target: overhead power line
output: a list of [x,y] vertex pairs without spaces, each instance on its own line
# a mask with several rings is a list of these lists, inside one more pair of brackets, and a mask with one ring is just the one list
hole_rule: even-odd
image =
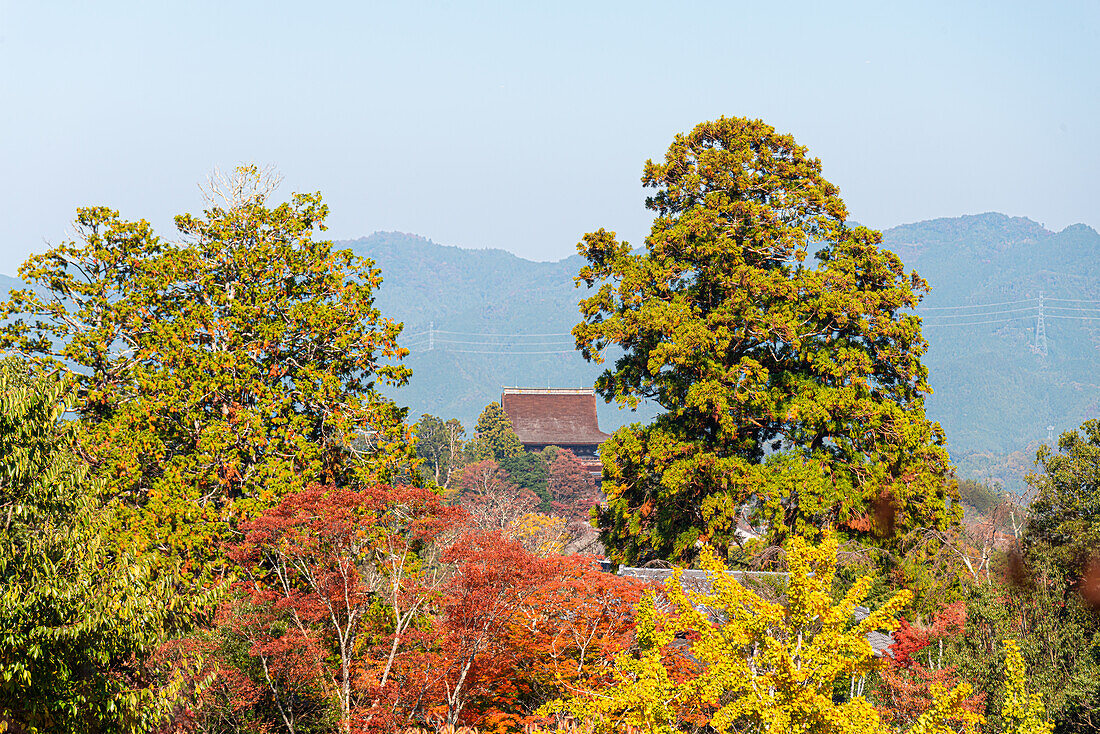
[[[1045,332],[1044,319],[1083,321],[1100,321],[1100,300],[1082,299],[1047,298],[1041,293],[1038,297],[996,302],[948,306],[928,306],[915,309],[917,315],[923,316],[922,325],[924,329],[977,326],[1001,326],[1025,319],[1038,318],[1035,333],[1036,343],[1031,347],[1041,354],[1045,354]],[[576,354],[575,343],[563,343],[558,339],[574,336],[569,332],[474,332],[434,329],[434,321],[426,331],[413,332],[403,336],[403,346],[418,353],[430,352],[437,349],[448,353],[505,356]],[[1055,306],[1049,302],[1083,304],[1080,306]],[[538,349],[538,347],[561,347],[556,349]],[[1027,304],[1019,308],[999,308]],[[535,339],[551,339],[551,341],[531,341]]]
[[1074,299],[1052,298],[1046,298],[1047,301],[1071,302],[1078,303],[1095,303],[1100,304],[1100,300],[1090,299]]
[[[505,342],[498,342],[479,340],[470,341],[459,339],[441,339],[437,337],[436,344],[477,344],[477,346],[493,346],[493,344],[500,344],[500,346],[508,346]],[[559,341],[521,341],[518,346],[527,347],[563,347],[566,346]]]
[[575,353],[575,349],[540,351],[499,351],[477,350],[449,349],[444,350],[451,353],[484,354],[507,355],[522,355],[526,354],[535,355],[558,354],[570,354]]
[[488,333],[466,332],[439,330],[434,330],[434,334],[444,334],[458,336],[479,336],[488,337],[511,338],[546,337],[568,337],[573,335],[569,332],[551,333]]
[[947,306],[922,306],[917,308],[916,311],[937,310],[955,310],[973,308],[984,308],[996,306],[1009,305],[1030,302],[1037,302],[1038,298],[1028,298],[1012,301],[969,305]]
[[951,314],[938,314],[930,316],[929,318],[958,318],[988,316],[1010,313],[1034,312],[1038,307],[1036,305],[1024,308],[1018,309],[1009,309],[997,311],[983,312],[971,312]]
[[1020,316],[1008,318],[982,321],[960,322],[930,323],[926,323],[922,324],[922,328],[953,327],[986,324],[1000,324],[1009,323],[1024,318],[1029,318],[1031,317]]

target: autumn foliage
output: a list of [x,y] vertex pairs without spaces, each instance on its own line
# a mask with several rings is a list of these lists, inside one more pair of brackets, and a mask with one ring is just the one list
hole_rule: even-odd
[[[622,353],[595,384],[602,396],[633,408],[648,400],[663,409],[651,423],[624,427],[601,446],[602,478],[566,449],[526,452],[500,404],[487,405],[469,442],[460,423],[424,415],[415,429],[379,387],[407,383],[400,325],[375,308],[380,270],[320,237],[328,210],[317,193],[268,204],[275,182],[253,166],[216,181],[204,213],[177,217],[182,242],[162,241],[147,224],[98,206],[78,210],[77,239],[28,260],[19,273],[28,284],[0,305],[0,348],[21,354],[0,366],[0,732],[317,733],[686,731],[825,734],[956,734],[982,726],[1007,734],[1096,731],[1100,699],[1100,421],[1090,421],[1039,452],[1034,503],[1003,502],[966,527],[944,435],[923,413],[928,384],[917,305],[926,287],[869,229],[849,226],[846,207],[807,150],[760,121],[724,117],[676,138],[663,162],[647,163],[643,177],[656,217],[643,254],[604,229],[584,236],[579,282],[592,287],[573,333],[582,355],[600,363],[616,346]],[[708,588],[687,586],[680,571],[660,590],[610,572],[603,558],[646,565],[696,564]],[[729,569],[775,562],[765,595]]]
[[233,595],[219,607],[213,631],[192,638],[191,647],[216,661],[203,674],[216,670],[216,680],[194,703],[198,721],[219,719],[289,731],[320,724],[331,715],[339,731],[389,731],[417,722],[426,725],[473,725],[493,730],[514,730],[535,721],[534,710],[576,683],[594,684],[607,674],[610,659],[632,644],[633,608],[640,595],[638,584],[604,572],[592,557],[535,554],[501,528],[483,529],[464,508],[447,505],[429,489],[380,485],[358,489],[316,485],[290,496],[254,520],[242,523],[243,540],[227,546],[227,555],[241,570]]
[[[261,662],[263,680],[283,721],[290,727],[293,716],[288,694],[294,683],[305,683],[338,702],[341,721],[347,731],[352,712],[375,687],[385,687],[402,638],[440,591],[444,578],[440,563],[441,544],[461,511],[446,506],[429,490],[407,487],[374,486],[359,490],[314,486],[291,496],[255,520],[241,524],[246,539],[232,546],[227,555],[245,570],[245,576],[237,586],[240,597],[220,610],[220,622],[250,642],[248,654]],[[363,655],[364,649],[375,648],[372,655]]]
[[595,479],[591,473],[571,451],[558,451],[551,463],[548,478],[548,486],[552,499],[551,505],[555,513],[574,521],[587,521],[593,508],[598,506],[600,498]]
[[[881,671],[882,679],[880,712],[885,720],[897,726],[909,726],[934,705],[934,688],[954,689],[959,683],[955,667],[944,663],[944,642],[964,633],[966,613],[964,602],[956,602],[944,607],[934,618],[931,625],[924,627],[900,618],[894,634],[894,643],[890,648],[885,667]],[[967,698],[960,703],[961,710],[973,715],[980,713],[984,702],[985,694],[977,694]],[[962,725],[962,720],[956,718],[955,723]]]

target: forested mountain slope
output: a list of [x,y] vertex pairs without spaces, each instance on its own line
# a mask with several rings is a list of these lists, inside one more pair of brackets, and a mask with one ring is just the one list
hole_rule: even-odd
[[[935,393],[928,400],[928,414],[944,426],[961,475],[1018,484],[1031,465],[1036,445],[1047,439],[1049,425],[1054,435],[1100,413],[1100,234],[1081,224],[1055,233],[1028,219],[991,213],[898,226],[885,232],[885,244],[928,281],[933,289],[920,308],[930,349],[926,359]],[[413,417],[425,411],[473,423],[482,405],[498,397],[500,385],[551,386],[590,385],[599,370],[571,352],[569,330],[578,318],[576,303],[583,293],[571,282],[582,262],[577,256],[553,263],[530,262],[499,250],[470,250],[440,246],[414,235],[378,233],[344,244],[378,262],[385,280],[378,299],[383,312],[405,321],[414,379],[397,398],[410,406]],[[1039,293],[1043,294],[1048,355],[1035,352]],[[640,417],[608,406],[600,415],[607,431]],[[435,335],[430,346],[428,331],[434,322]]]
[[[343,244],[360,255],[372,258],[381,269],[384,281],[377,302],[382,312],[406,323],[402,343],[413,351],[407,362],[415,374],[409,386],[390,394],[409,407],[412,420],[425,411],[445,417],[457,417],[470,428],[487,402],[499,400],[502,386],[547,387],[590,387],[601,369],[584,361],[574,349],[574,340],[568,333],[578,319],[577,302],[583,291],[574,287],[573,279],[583,262],[577,255],[554,263],[527,261],[502,250],[473,250],[438,245],[415,235],[382,232]],[[633,413],[601,404],[600,425],[607,431],[654,414],[652,410]]]
[[[915,269],[933,288],[920,309],[930,347],[926,360],[935,394],[928,400],[928,413],[944,426],[961,475],[1016,483],[1031,466],[1035,445],[1048,440],[1048,425],[1054,436],[1100,414],[1100,234],[1085,225],[1074,225],[1054,234],[1033,221],[992,213],[899,226],[885,232],[885,245],[899,254],[908,268]],[[1047,355],[1038,352],[1037,327],[1040,297],[1042,293]]]
[[[928,414],[943,425],[961,476],[999,480],[1017,487],[1030,467],[1037,445],[1058,434],[1100,414],[1100,235],[1085,225],[1075,225],[1055,233],[1030,220],[991,213],[903,225],[884,232],[885,244],[928,281],[932,289],[919,310],[930,347],[926,359],[934,392],[928,401]],[[591,386],[601,368],[587,363],[575,352],[569,331],[578,319],[577,302],[586,291],[574,287],[573,278],[583,263],[577,255],[554,263],[528,261],[501,250],[474,250],[439,245],[417,235],[382,232],[340,244],[376,261],[385,279],[376,301],[383,313],[406,324],[401,342],[413,350],[407,362],[415,373],[409,386],[387,393],[409,408],[411,421],[424,412],[458,418],[471,427],[484,404],[499,399],[501,386]],[[652,406],[635,414],[600,404],[601,427],[608,431],[654,414]],[[1042,293],[1047,353],[1040,354],[1035,333]],[[20,282],[0,275],[0,294]]]

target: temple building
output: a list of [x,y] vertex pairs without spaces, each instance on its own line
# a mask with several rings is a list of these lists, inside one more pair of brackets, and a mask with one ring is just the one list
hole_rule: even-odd
[[556,446],[570,450],[596,474],[601,470],[598,455],[599,446],[611,436],[598,428],[595,391],[591,389],[553,389],[503,388],[501,404],[521,442],[527,451],[538,451],[548,446]]

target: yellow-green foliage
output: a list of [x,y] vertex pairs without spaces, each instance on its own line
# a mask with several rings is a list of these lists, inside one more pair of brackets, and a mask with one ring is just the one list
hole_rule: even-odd
[[[647,399],[664,409],[650,424],[625,426],[601,447],[607,503],[598,514],[603,543],[614,561],[632,563],[655,557],[692,560],[700,540],[722,551],[732,546],[740,515],[766,526],[772,542],[795,534],[814,538],[826,527],[846,523],[868,543],[889,545],[922,528],[946,529],[961,519],[943,431],[925,416],[923,398],[929,391],[919,319],[911,313],[928,285],[883,246],[881,233],[847,225],[848,213],[836,187],[822,177],[822,163],[794,140],[759,120],[722,117],[676,136],[662,161],[647,161],[642,181],[652,192],[645,204],[656,213],[642,253],[603,228],[585,235],[577,250],[587,261],[576,279],[590,289],[580,303],[583,321],[572,330],[583,356],[600,363],[611,345],[623,351],[595,382],[600,394],[630,408]],[[866,521],[880,503],[892,501],[892,532]]]
[[59,378],[33,375],[19,360],[0,359],[0,723],[20,732],[118,732],[129,734],[156,730],[175,706],[191,671],[182,665],[162,679],[148,663],[158,646],[192,619],[193,604],[202,604],[206,597],[181,598],[171,572],[148,557],[120,552],[110,531],[112,508],[101,500],[102,482],[93,479],[74,448],[72,424],[62,421],[71,392]]
[[1051,734],[1053,725],[1044,721],[1044,708],[1041,696],[1037,693],[1029,693],[1024,662],[1015,640],[1004,640],[1005,654],[1006,692],[1001,712],[1005,726],[1004,734]]
[[77,210],[77,239],[30,258],[18,272],[33,287],[16,291],[0,307],[0,348],[15,349],[42,364],[74,369],[82,450],[93,459],[111,494],[127,500],[116,516],[121,537],[135,549],[169,549],[190,561],[192,569],[217,567],[218,542],[240,518],[255,515],[314,482],[390,481],[407,476],[417,463],[401,409],[377,392],[376,380],[401,386],[411,373],[395,362],[406,353],[396,342],[401,327],[373,306],[382,275],[372,264],[319,238],[328,212],[319,194],[294,194],[289,202],[268,202],[272,182],[254,167],[241,167],[202,215],[182,215],[175,220],[184,240],[173,244],[159,239],[146,222],[128,222],[102,206]]
[[[579,724],[575,722],[561,722],[552,728],[535,725],[528,725],[523,728],[524,734],[593,734],[595,727],[592,721],[588,720]],[[482,734],[483,730],[471,727],[456,727],[449,725],[444,725],[433,730],[415,727],[406,728],[402,734]],[[637,734],[636,729],[627,726],[620,734]]]
[[[638,608],[638,655],[623,654],[616,659],[614,681],[604,689],[584,692],[546,707],[548,712],[566,713],[580,719],[595,717],[599,731],[616,731],[629,724],[649,732],[677,732],[684,723],[706,724],[715,731],[822,734],[848,732],[866,734],[891,731],[862,695],[837,703],[833,697],[835,683],[867,675],[878,664],[866,636],[869,631],[891,629],[896,625],[895,615],[910,601],[910,593],[903,590],[860,623],[852,625],[853,610],[865,597],[871,584],[870,576],[860,579],[835,606],[829,594],[836,566],[837,540],[832,535],[816,548],[797,536],[787,545],[790,576],[787,603],[768,602],[736,581],[712,552],[703,552],[701,566],[713,574],[710,594],[685,591],[676,575],[663,592],[670,611],[659,611],[652,596]],[[910,730],[922,734],[951,731],[945,722],[950,718],[963,719],[968,730],[978,721],[958,707],[971,690],[964,684],[950,692],[936,691],[936,703]],[[690,670],[679,676],[671,667],[668,646],[678,634],[690,640]]]

